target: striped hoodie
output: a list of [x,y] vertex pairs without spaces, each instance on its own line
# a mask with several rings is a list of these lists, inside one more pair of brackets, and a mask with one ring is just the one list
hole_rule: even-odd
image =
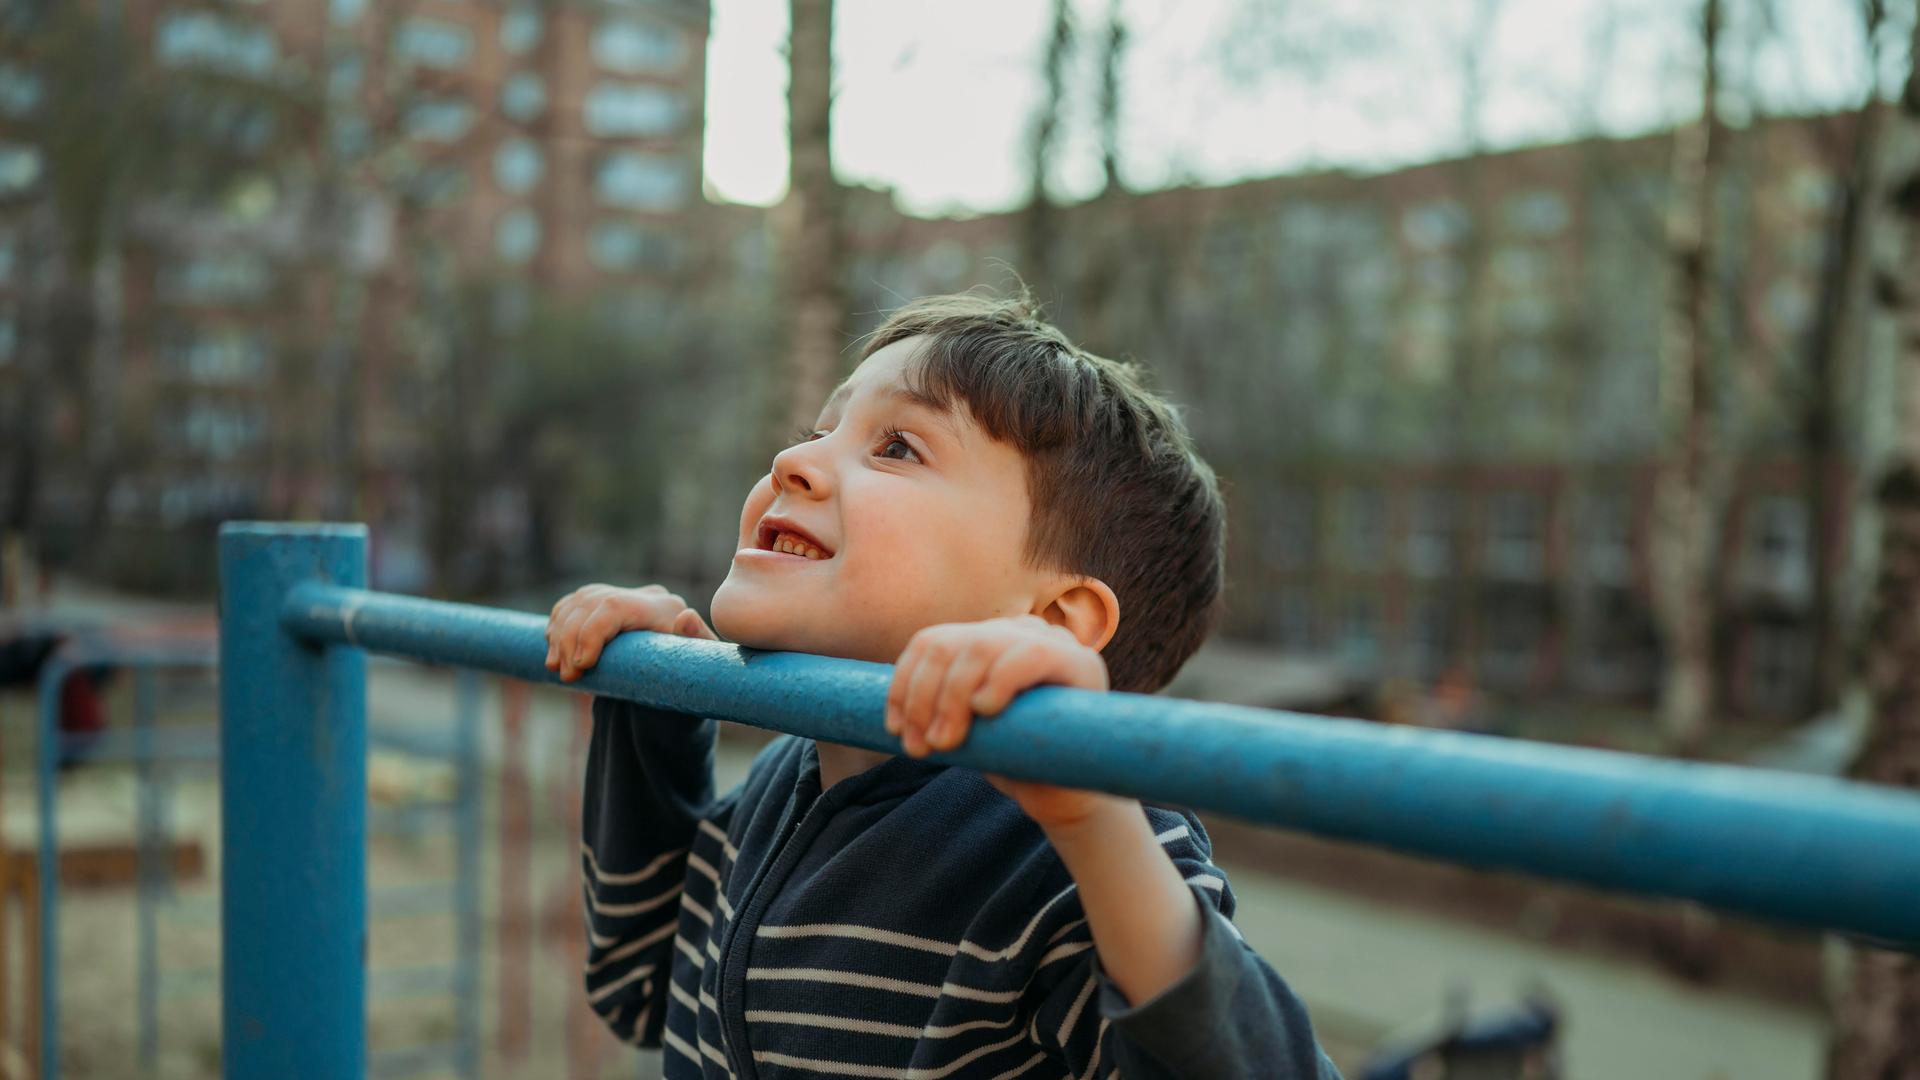
[[1149,820],[1203,912],[1203,951],[1195,970],[1150,1001],[1133,1008],[1102,971],[1070,875],[1037,826],[975,771],[899,756],[822,791],[814,742],[783,736],[761,751],[740,789],[719,797],[712,790],[716,723],[597,697],[584,788],[582,862],[590,946],[584,971],[589,1002],[621,1039],[663,1048],[667,1080],[826,1077],[979,1080],[1021,1077],[1321,1080],[1338,1075],[1316,1044],[1304,1006],[1229,923],[1235,901],[1197,818],[1149,806]]

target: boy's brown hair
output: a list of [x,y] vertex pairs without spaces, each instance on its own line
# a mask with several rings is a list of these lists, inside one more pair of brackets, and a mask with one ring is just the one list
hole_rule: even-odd
[[1143,385],[1136,366],[1093,355],[1070,342],[1025,295],[1003,300],[970,293],[918,299],[894,311],[865,341],[861,359],[894,341],[925,338],[907,376],[912,388],[945,409],[960,401],[987,434],[1018,449],[1026,459],[1031,512],[1026,557],[1036,567],[1097,578],[1115,590],[1121,622],[1103,651],[1113,689],[1147,693],[1165,686],[1211,631],[1220,607],[1224,567],[1224,507],[1212,469],[1198,455],[1174,408]]

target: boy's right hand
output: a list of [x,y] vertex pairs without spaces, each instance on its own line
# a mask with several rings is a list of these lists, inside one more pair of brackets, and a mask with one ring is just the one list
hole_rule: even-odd
[[606,643],[627,630],[641,630],[719,640],[700,615],[679,596],[656,584],[632,589],[596,584],[584,586],[561,598],[551,610],[546,635],[549,648],[544,665],[564,682],[575,681],[596,663]]

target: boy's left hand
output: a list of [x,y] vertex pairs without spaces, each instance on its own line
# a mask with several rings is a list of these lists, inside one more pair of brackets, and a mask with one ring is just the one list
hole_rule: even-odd
[[[956,748],[965,742],[975,715],[995,716],[1021,691],[1043,684],[1102,691],[1109,689],[1108,672],[1100,653],[1080,643],[1070,631],[1031,614],[975,622],[946,624],[925,628],[914,635],[898,659],[887,699],[886,731],[902,738],[903,752],[914,757]],[[990,782],[1014,799],[1043,829],[1074,826],[1130,800],[1102,793],[987,775]]]

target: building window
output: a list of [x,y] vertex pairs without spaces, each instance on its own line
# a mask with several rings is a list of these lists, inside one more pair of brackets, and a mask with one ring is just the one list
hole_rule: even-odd
[[1494,494],[1489,505],[1486,556],[1486,569],[1491,576],[1508,580],[1527,581],[1540,580],[1544,567],[1545,531],[1545,502],[1538,493],[1527,491],[1508,491]]
[[175,374],[197,383],[213,384],[240,381],[258,377],[266,371],[268,356],[267,345],[257,337],[239,330],[206,331],[169,349],[170,364]]
[[1341,613],[1335,643],[1335,650],[1340,660],[1351,668],[1362,671],[1372,670],[1378,664],[1380,645],[1380,631],[1378,607],[1373,597],[1364,595],[1348,596],[1341,605]]
[[7,364],[12,362],[16,351],[17,343],[17,328],[15,320],[11,314],[0,315],[0,364]]
[[1311,491],[1283,490],[1263,502],[1264,516],[1260,554],[1267,568],[1283,570],[1301,570],[1311,567],[1315,556],[1317,520],[1317,502]]
[[1806,704],[1811,672],[1811,645],[1806,634],[1796,627],[1762,623],[1754,626],[1749,631],[1746,673],[1747,705],[1756,711],[1783,716],[1797,716]]
[[164,64],[182,66],[202,66],[226,72],[256,77],[268,75],[278,60],[277,47],[270,30],[206,11],[179,11],[162,15],[155,33],[155,56]]
[[20,118],[33,112],[39,105],[43,91],[41,80],[37,74],[20,66],[10,64],[0,64],[0,113],[11,118]]
[[657,86],[600,82],[587,94],[583,107],[585,124],[590,134],[597,136],[655,136],[669,134],[679,127],[683,110],[680,97],[672,91]]
[[1632,505],[1624,492],[1596,493],[1586,501],[1580,535],[1582,562],[1589,578],[1596,582],[1611,585],[1623,585],[1629,581],[1632,571]]
[[466,101],[450,98],[415,102],[406,110],[404,124],[406,133],[412,137],[428,141],[451,142],[460,139],[472,126],[474,109]]
[[1531,245],[1509,245],[1502,247],[1495,252],[1492,262],[1494,277],[1509,292],[1525,292],[1547,286],[1555,259],[1549,249]]
[[1746,559],[1751,580],[1761,588],[1786,596],[1802,596],[1809,582],[1809,529],[1805,501],[1791,496],[1769,495],[1756,500],[1748,512],[1745,533]]
[[1440,577],[1452,570],[1454,562],[1454,534],[1455,516],[1454,501],[1450,491],[1420,491],[1414,497],[1406,550],[1407,570],[1416,577],[1426,578]]
[[331,141],[335,152],[341,159],[354,160],[368,152],[372,145],[371,123],[362,115],[340,112],[330,116]]
[[469,190],[468,172],[463,168],[452,163],[438,163],[420,168],[411,177],[404,187],[405,196],[422,206],[442,206],[465,197]]
[[1554,191],[1540,190],[1521,193],[1507,199],[1503,207],[1504,224],[1512,231],[1529,237],[1542,238],[1557,235],[1565,229],[1570,219],[1567,203],[1561,195]]
[[0,195],[13,195],[26,191],[38,181],[42,168],[42,156],[38,147],[24,144],[0,143]]
[[1423,676],[1431,677],[1443,670],[1451,659],[1452,637],[1451,608],[1434,597],[1420,596],[1412,602],[1406,627],[1406,645],[1407,659],[1413,669]]
[[496,254],[504,262],[515,265],[524,264],[536,254],[540,245],[541,229],[539,220],[531,210],[522,207],[509,210],[501,215],[496,225],[494,242]]
[[16,245],[12,234],[0,233],[0,285],[9,284],[12,280],[16,257]]
[[1358,488],[1345,491],[1341,508],[1339,553],[1344,565],[1354,569],[1373,569],[1378,567],[1384,549],[1385,533],[1385,496],[1380,490],[1372,488]]
[[543,25],[541,13],[536,7],[518,6],[508,10],[502,17],[499,26],[499,41],[502,49],[511,54],[523,54],[537,45],[542,37]]
[[520,72],[512,75],[504,83],[501,90],[501,107],[510,119],[523,123],[528,123],[538,118],[545,108],[546,96],[543,81],[539,75],[529,72]]
[[1591,611],[1581,655],[1583,680],[1588,688],[1605,693],[1622,694],[1638,692],[1650,686],[1655,668],[1655,634],[1648,613],[1626,588],[1609,587],[1596,590],[1589,605]]
[[1506,597],[1489,604],[1483,667],[1491,681],[1511,686],[1523,683],[1531,677],[1539,657],[1539,646],[1548,627],[1537,605],[1521,597]]
[[665,211],[677,209],[683,205],[687,196],[688,181],[685,165],[677,158],[631,151],[617,151],[606,156],[599,165],[596,175],[596,189],[602,201],[611,206],[640,210]]
[[366,63],[364,54],[356,51],[343,51],[330,62],[327,85],[328,96],[336,100],[350,98],[360,89],[363,81]]
[[589,257],[596,267],[606,272],[629,273],[647,270],[662,271],[674,268],[679,261],[679,246],[674,238],[657,230],[625,222],[608,221],[595,224],[589,239]]
[[625,74],[665,71],[678,65],[683,55],[682,37],[671,28],[629,18],[611,18],[602,22],[594,31],[591,46],[596,61],[604,68]]
[[163,264],[156,275],[156,289],[161,299],[175,303],[202,304],[230,304],[257,301],[264,297],[269,287],[269,272],[265,260],[257,255],[235,252],[203,254]]
[[1438,249],[1451,246],[1464,239],[1471,225],[1471,217],[1464,206],[1452,199],[1437,199],[1423,202],[1410,207],[1402,214],[1401,226],[1403,235],[1409,244],[1417,248]]
[[220,402],[197,401],[192,403],[179,421],[178,438],[188,448],[215,459],[231,459],[250,449],[259,441],[265,427],[257,409]]
[[436,19],[416,16],[408,19],[397,28],[393,44],[396,56],[401,62],[441,69],[456,69],[468,62],[472,52],[472,34],[465,26]]
[[494,157],[494,172],[497,185],[504,191],[511,194],[525,194],[538,185],[544,170],[544,157],[538,145],[528,139],[516,138],[502,143],[496,150]]

